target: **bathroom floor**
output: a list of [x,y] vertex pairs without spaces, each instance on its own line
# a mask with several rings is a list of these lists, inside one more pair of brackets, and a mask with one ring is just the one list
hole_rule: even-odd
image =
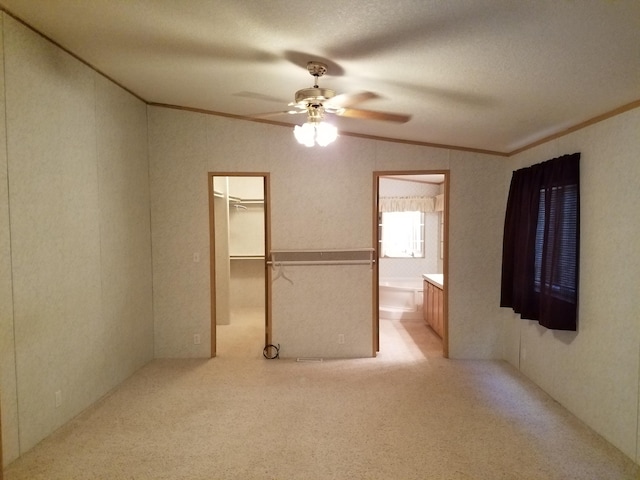
[[396,320],[380,319],[380,351],[377,356],[385,359],[410,360],[420,360],[425,358],[438,357],[442,357],[443,353],[442,340],[436,333],[421,320]]

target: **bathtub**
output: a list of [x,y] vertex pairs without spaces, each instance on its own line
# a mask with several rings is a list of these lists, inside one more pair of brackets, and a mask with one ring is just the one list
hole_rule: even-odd
[[416,278],[381,278],[379,284],[379,317],[387,319],[417,320],[422,319],[423,289],[423,280],[420,276]]

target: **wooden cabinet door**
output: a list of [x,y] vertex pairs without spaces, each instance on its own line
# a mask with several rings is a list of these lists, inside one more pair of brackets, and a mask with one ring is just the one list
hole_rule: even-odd
[[423,281],[423,317],[425,322],[441,337],[443,337],[444,331],[444,298],[442,289],[425,280]]
[[443,325],[442,316],[440,313],[442,309],[442,303],[443,299],[442,290],[434,286],[434,323],[436,332],[442,337],[443,333]]
[[433,326],[434,320],[434,314],[433,301],[434,291],[433,286],[432,284],[428,282],[428,321],[429,325]]
[[438,288],[432,285],[433,293],[432,305],[433,311],[432,313],[433,317],[432,327],[437,334],[440,335],[440,327],[438,313],[439,305],[438,307],[439,297],[438,292]]
[[437,306],[437,311],[436,315],[438,319],[438,332],[441,338],[443,338],[444,332],[444,299],[443,290],[437,287],[437,295],[438,299]]
[[423,304],[422,308],[423,312],[423,318],[424,320],[428,325],[429,321],[429,317],[428,312],[429,314],[428,288],[430,284],[425,279],[423,282]]

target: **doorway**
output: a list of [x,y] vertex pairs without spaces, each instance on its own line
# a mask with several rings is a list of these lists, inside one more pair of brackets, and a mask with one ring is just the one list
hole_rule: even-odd
[[385,347],[385,332],[402,330],[402,334],[413,347],[415,343],[424,342],[426,328],[429,345],[419,344],[424,355],[442,352],[442,356],[448,357],[448,235],[449,213],[449,170],[438,171],[396,171],[374,172],[374,205],[373,212],[374,228],[373,237],[377,252],[377,260],[374,270],[373,286],[374,290],[374,352],[383,352]]
[[208,176],[210,225],[211,325],[211,357],[222,355],[226,357],[261,356],[264,346],[270,344],[271,332],[271,320],[270,287],[266,259],[270,248],[269,173],[210,172]]

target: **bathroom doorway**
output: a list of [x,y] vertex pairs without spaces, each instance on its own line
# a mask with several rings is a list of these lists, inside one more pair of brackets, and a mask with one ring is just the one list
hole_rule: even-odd
[[373,234],[378,259],[374,271],[374,350],[388,356],[384,349],[403,348],[403,344],[416,349],[418,355],[441,355],[448,358],[448,231],[449,209],[449,171],[396,171],[374,172],[375,202],[373,212],[375,226]]
[[211,303],[211,356],[240,357],[261,356],[264,347],[271,343],[270,284],[267,280],[267,253],[270,247],[269,222],[269,175],[265,173],[217,173],[209,173]]

